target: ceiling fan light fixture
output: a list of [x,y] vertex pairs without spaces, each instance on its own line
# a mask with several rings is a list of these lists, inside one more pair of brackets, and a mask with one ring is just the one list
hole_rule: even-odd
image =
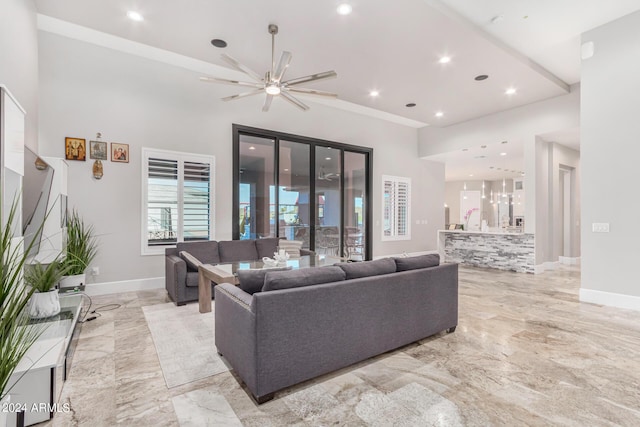
[[266,86],[265,90],[267,94],[275,96],[280,94],[281,93],[281,89],[278,85],[272,84],[267,86]]

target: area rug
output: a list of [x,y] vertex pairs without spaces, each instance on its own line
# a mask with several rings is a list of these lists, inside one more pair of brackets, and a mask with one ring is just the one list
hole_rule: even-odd
[[199,313],[198,304],[190,304],[178,307],[171,303],[162,304],[143,307],[143,311],[153,339],[167,387],[171,388],[208,377],[229,370],[229,368],[218,355],[214,342],[214,312],[203,314]]

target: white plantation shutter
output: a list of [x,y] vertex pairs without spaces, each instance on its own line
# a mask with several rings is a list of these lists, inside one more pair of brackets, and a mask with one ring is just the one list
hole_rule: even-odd
[[410,188],[411,182],[410,178],[383,176],[383,229],[382,240],[410,240]]
[[143,210],[142,254],[161,254],[166,246],[174,246],[177,242],[199,240],[211,240],[213,233],[213,201],[212,188],[214,157],[168,151],[152,150],[143,148]]

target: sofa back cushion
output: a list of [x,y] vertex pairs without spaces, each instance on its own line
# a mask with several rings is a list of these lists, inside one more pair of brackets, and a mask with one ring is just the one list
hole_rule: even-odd
[[220,262],[224,263],[229,262],[252,260],[256,260],[259,259],[255,240],[232,240],[230,241],[220,241],[218,245],[220,257]]
[[394,258],[396,265],[396,271],[404,271],[431,267],[438,266],[440,262],[439,254],[428,254],[426,255],[417,256],[411,257],[398,257]]
[[396,272],[396,262],[390,258],[383,258],[378,260],[359,262],[341,263],[336,265],[342,269],[345,272],[347,280],[359,278],[393,273]]
[[[198,260],[204,264],[216,264],[220,262],[220,258],[217,241],[208,241],[204,242],[183,242],[177,243],[176,248],[178,252],[187,252]],[[194,271],[193,269],[189,267],[189,271]]]
[[340,281],[344,281],[346,277],[345,272],[340,267],[334,266],[324,266],[326,267],[308,268],[304,268],[288,271],[267,272],[262,290],[264,292],[275,290],[286,289]]
[[257,239],[255,242],[258,258],[256,259],[261,259],[265,257],[273,258],[278,246],[280,239],[275,237],[273,238],[267,238]]
[[277,268],[242,270],[238,271],[239,288],[252,295],[257,292],[260,292],[264,286],[265,276],[268,272],[291,270],[291,267],[279,267]]

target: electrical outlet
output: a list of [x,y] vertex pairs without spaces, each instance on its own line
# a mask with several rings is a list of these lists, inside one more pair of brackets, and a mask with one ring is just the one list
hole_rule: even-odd
[[96,276],[100,274],[100,272],[99,267],[92,267],[90,272],[92,276]]
[[608,233],[609,231],[609,223],[592,223],[592,232],[597,233]]

